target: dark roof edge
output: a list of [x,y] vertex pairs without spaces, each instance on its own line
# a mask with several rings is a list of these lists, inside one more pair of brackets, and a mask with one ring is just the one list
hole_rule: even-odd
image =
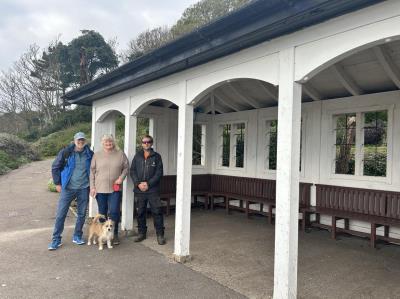
[[295,1],[289,0],[260,0],[249,3],[239,10],[233,12],[170,43],[116,69],[78,88],[69,92],[63,97],[73,104],[91,105],[93,101],[113,94],[187,69],[233,53],[271,39],[291,33],[299,30],[380,2],[385,0],[299,0]]

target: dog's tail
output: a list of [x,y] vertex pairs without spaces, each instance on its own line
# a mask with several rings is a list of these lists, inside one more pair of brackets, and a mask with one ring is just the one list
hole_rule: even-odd
[[97,223],[95,222],[99,223],[99,220],[102,219],[106,219],[106,218],[105,216],[101,214],[98,214],[94,217],[93,222],[93,223]]

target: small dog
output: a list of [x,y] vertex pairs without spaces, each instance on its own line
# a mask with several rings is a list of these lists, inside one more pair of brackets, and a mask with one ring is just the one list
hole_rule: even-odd
[[[110,219],[106,219],[105,215],[98,214],[93,220],[90,226],[89,225],[89,230],[88,245],[91,245],[91,242],[96,245],[96,237],[99,245],[99,250],[103,250],[103,244],[107,242],[107,246],[109,249],[113,248],[112,243],[113,238],[114,240],[114,223],[115,222]],[[102,222],[101,224],[100,219],[102,219],[106,220],[103,224]]]

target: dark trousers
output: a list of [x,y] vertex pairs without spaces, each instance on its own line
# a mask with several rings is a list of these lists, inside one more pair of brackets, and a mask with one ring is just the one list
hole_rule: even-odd
[[158,193],[140,194],[135,193],[135,201],[137,209],[138,232],[142,234],[146,234],[147,230],[146,220],[147,204],[149,203],[150,206],[155,228],[157,235],[164,235],[164,221],[163,217],[161,201]]
[[115,225],[114,234],[118,234],[118,225],[120,221],[120,212],[121,196],[121,192],[114,192],[112,193],[97,193],[96,198],[98,205],[99,214],[105,215],[107,217],[111,218],[115,223]]

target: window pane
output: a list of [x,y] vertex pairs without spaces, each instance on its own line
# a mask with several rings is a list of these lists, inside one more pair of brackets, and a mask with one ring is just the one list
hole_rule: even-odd
[[222,166],[226,166],[229,167],[230,155],[230,141],[231,125],[229,124],[227,124],[222,126]]
[[192,161],[192,165],[203,165],[201,164],[202,160],[201,158],[202,150],[202,125],[200,124],[194,124],[193,129],[193,148]]
[[137,127],[136,146],[136,151],[138,151],[142,149],[142,146],[141,141],[143,136],[149,134],[150,126],[150,118],[137,117]]
[[356,128],[356,114],[344,114],[336,116],[336,125],[335,129],[336,133],[336,142],[335,146],[336,150],[335,157],[335,173],[340,174],[355,174],[355,154],[356,146],[355,148]]
[[272,170],[276,170],[277,152],[277,127],[278,123],[277,120],[274,120],[268,123],[270,124],[269,128],[269,146],[268,153],[269,157],[268,162],[268,168]]
[[245,128],[245,124],[243,123],[241,123],[236,125],[236,161],[235,166],[243,168],[244,166],[244,146]]
[[387,157],[387,111],[375,111],[373,112],[364,113],[364,145],[363,149],[364,153],[363,170],[363,174],[367,176],[379,176],[386,177]]

